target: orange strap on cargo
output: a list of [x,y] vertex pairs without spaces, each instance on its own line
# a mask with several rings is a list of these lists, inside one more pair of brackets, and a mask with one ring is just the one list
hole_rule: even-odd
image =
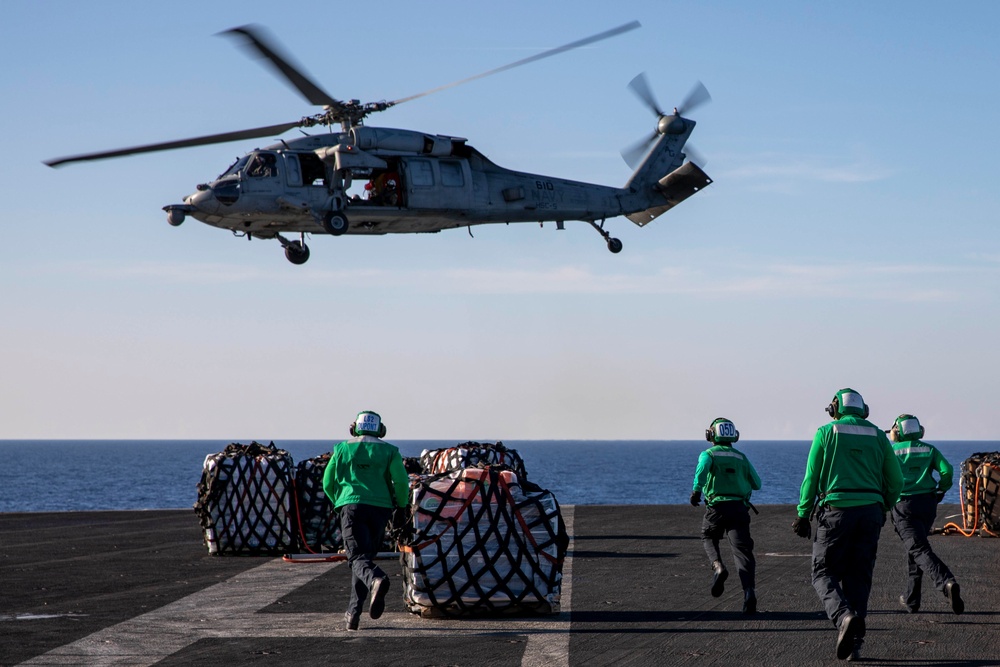
[[[995,537],[999,536],[984,526],[979,526],[980,522],[980,507],[979,502],[981,481],[983,477],[977,470],[976,481],[976,487],[972,497],[973,507],[973,519],[971,527],[966,525],[966,498],[963,494],[961,498],[961,507],[963,518],[963,526],[959,527],[955,522],[949,522],[943,526],[941,530],[953,529],[964,537],[971,537],[976,535],[977,531]],[[987,467],[996,470],[997,468],[985,462],[981,467]]]

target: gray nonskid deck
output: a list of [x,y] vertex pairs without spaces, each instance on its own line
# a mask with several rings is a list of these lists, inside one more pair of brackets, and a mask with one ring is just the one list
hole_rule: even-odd
[[[382,561],[393,582],[385,614],[375,622],[363,616],[360,632],[348,634],[341,628],[350,575],[344,564],[291,564],[275,558],[213,557],[203,548],[196,517],[189,511],[0,514],[0,665],[165,665],[216,664],[513,665],[726,664],[811,665],[832,664],[835,635],[809,582],[809,542],[791,535],[792,506],[764,506],[752,525],[758,563],[759,614],[744,618],[739,581],[734,571],[721,598],[709,596],[711,573],[698,538],[702,508],[665,506],[580,506],[565,509],[573,541],[565,572],[563,612],[557,616],[485,619],[422,619],[403,610],[400,566],[394,561]],[[864,657],[881,665],[1000,665],[999,540],[934,536],[931,543],[960,580],[968,608],[962,616],[952,614],[946,600],[925,582],[924,610],[915,616],[903,613],[897,599],[905,583],[905,562],[900,542],[887,524],[880,545]],[[957,507],[944,507],[941,515],[957,513]]]

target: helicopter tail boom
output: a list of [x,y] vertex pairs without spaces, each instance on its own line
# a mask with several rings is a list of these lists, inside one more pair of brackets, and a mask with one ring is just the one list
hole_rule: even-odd
[[626,217],[639,226],[643,226],[712,182],[702,169],[691,161],[684,162],[686,156],[684,152],[685,145],[696,124],[695,121],[681,117],[676,111],[672,116],[661,115],[654,135],[655,139],[645,158],[624,187],[634,195],[625,211]]
[[647,224],[657,217],[675,206],[713,182],[711,178],[697,165],[692,162],[687,162],[682,165],[655,183],[653,188],[666,202],[643,210],[625,216],[640,227]]

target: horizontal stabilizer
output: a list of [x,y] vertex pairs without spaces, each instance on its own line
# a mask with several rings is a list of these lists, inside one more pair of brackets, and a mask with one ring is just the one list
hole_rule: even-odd
[[692,162],[687,162],[657,182],[654,187],[666,200],[665,204],[657,206],[625,216],[639,226],[643,226],[699,191],[713,182],[702,169]]

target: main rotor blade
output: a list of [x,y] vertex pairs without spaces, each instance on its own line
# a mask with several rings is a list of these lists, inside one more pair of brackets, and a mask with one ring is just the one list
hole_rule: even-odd
[[268,61],[273,67],[280,74],[312,104],[338,107],[340,102],[331,96],[302,72],[301,67],[297,67],[291,64],[289,57],[280,53],[280,48],[273,42],[265,38],[262,27],[251,25],[247,25],[228,30],[219,34],[235,34],[242,35],[249,41],[248,45],[261,57]]
[[527,64],[624,33],[642,26],[637,20],[626,24],[562,46],[547,50],[524,59],[448,84],[423,92],[393,101],[388,104],[392,105],[399,104],[450,88]]
[[678,114],[682,115],[687,112],[691,111],[705,103],[711,101],[711,95],[701,81],[698,81],[678,109]]
[[130,155],[221,143],[233,141],[279,135],[291,129],[301,125],[301,120],[288,123],[186,139],[108,151],[59,158],[45,162],[46,166],[55,167],[76,162],[99,160]]
[[652,92],[647,79],[645,72],[643,72],[634,77],[627,87],[658,117],[665,115]]

